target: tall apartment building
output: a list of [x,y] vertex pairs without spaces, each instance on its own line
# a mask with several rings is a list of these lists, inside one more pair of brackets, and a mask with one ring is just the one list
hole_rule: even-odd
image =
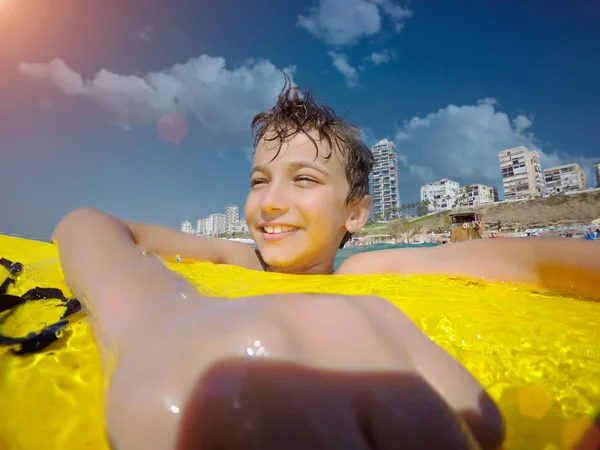
[[586,177],[584,172],[578,164],[573,163],[544,169],[544,176],[546,187],[546,193],[552,195],[564,192],[583,190],[587,189]]
[[207,217],[208,222],[207,227],[210,235],[217,235],[223,233],[227,231],[227,215],[220,213],[216,213],[214,214],[210,214],[208,218]]
[[184,232],[189,233],[193,233],[193,230],[191,221],[187,220],[181,222],[181,231]]
[[498,193],[497,188],[480,184],[473,184],[459,188],[457,197],[458,199],[458,204],[465,206],[474,206],[492,203],[498,201]]
[[596,183],[596,187],[600,187],[600,162],[598,162],[593,165],[593,169]]
[[209,222],[207,218],[205,218],[197,220],[197,228],[196,230],[198,235],[209,235],[211,234],[209,228]]
[[197,234],[202,235],[212,236],[227,232],[227,219],[226,215],[221,213],[211,214],[206,218],[200,219],[197,222],[197,228],[196,230]]
[[225,213],[226,217],[226,228],[228,233],[233,233],[238,231],[239,225],[239,206],[234,204],[227,204]]
[[432,212],[446,210],[454,207],[457,202],[460,188],[459,183],[445,178],[440,179],[442,180],[429,183],[421,187],[420,191],[421,197],[421,201],[427,201],[429,211]]
[[504,150],[499,152],[499,159],[502,175],[505,200],[514,200],[542,196],[544,192],[544,182],[539,154],[535,151],[530,150],[523,146],[513,148]]
[[[370,184],[370,189],[373,200],[373,205],[372,212],[375,217],[379,217],[387,219],[393,219],[399,216],[400,201],[399,194],[398,167],[398,156],[396,147],[391,141],[384,139],[376,143],[371,149],[375,160],[375,164],[371,175]],[[393,208],[397,209],[394,211],[389,211]]]

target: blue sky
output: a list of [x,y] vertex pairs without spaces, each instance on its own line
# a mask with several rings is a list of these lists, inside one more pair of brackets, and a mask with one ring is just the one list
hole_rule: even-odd
[[[177,227],[183,219],[195,220],[222,210],[228,202],[243,205],[247,191],[252,141],[248,126],[254,114],[270,106],[283,85],[282,70],[363,127],[368,145],[384,137],[395,141],[400,155],[401,201],[416,201],[420,184],[446,176],[463,184],[479,182],[501,187],[497,151],[520,143],[541,150],[544,166],[578,161],[590,175],[592,163],[600,158],[597,133],[600,129],[600,55],[596,49],[600,40],[600,5],[595,2],[536,1],[318,0],[276,2],[269,0],[171,0],[106,2],[102,0],[5,0],[0,7],[0,26],[4,43],[0,56],[0,150],[2,154],[0,190],[4,195],[0,232],[47,238],[62,216],[73,209],[87,204],[126,218]],[[179,143],[165,142],[156,128],[175,113],[190,130]],[[178,142],[181,129],[172,125]]]

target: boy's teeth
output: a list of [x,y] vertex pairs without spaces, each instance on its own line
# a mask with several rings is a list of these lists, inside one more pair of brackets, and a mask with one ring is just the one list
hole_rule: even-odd
[[272,234],[276,234],[284,232],[291,231],[295,228],[291,227],[283,226],[265,226],[264,228],[267,233]]

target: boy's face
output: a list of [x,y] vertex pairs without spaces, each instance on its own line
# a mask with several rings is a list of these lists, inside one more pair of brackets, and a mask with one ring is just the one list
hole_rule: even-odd
[[362,227],[367,219],[369,211],[368,197],[358,205],[346,205],[346,199],[349,189],[343,157],[335,150],[327,160],[323,156],[331,152],[326,141],[318,141],[316,134],[311,133],[319,148],[319,155],[315,158],[316,150],[312,141],[302,132],[283,143],[277,158],[273,160],[279,144],[279,140],[269,141],[261,140],[255,151],[251,176],[251,186],[245,207],[245,216],[250,231],[265,262],[275,271],[295,273],[326,273],[331,269],[334,257],[346,231],[354,232]]

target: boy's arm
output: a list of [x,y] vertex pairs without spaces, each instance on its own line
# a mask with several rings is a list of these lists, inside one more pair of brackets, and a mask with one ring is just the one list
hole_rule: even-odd
[[587,296],[600,297],[600,245],[584,240],[560,238],[509,238],[468,241],[428,248],[408,249],[396,249],[367,252],[352,256],[341,265],[338,274],[359,273],[381,273],[454,275],[475,278],[484,278],[491,281],[512,282],[534,285],[558,291],[574,293]]
[[77,272],[91,264],[90,271],[94,272],[106,264],[113,265],[124,264],[129,255],[144,250],[172,261],[178,254],[182,259],[195,260],[205,260],[220,264],[233,264],[252,269],[261,270],[262,266],[257,253],[251,245],[233,241],[191,235],[164,227],[153,225],[125,221],[93,208],[80,208],[70,213],[61,220],[54,232],[52,238],[59,247],[62,265],[66,275]]
[[164,269],[164,265],[155,258],[142,256],[142,249],[166,258],[171,258],[178,254],[183,258],[207,260],[219,263],[239,264],[251,268],[262,268],[253,247],[241,243],[223,240],[197,237],[161,227],[130,223],[91,208],[81,208],[70,213],[62,219],[51,236],[59,250],[60,261],[66,281],[74,295],[82,300],[93,316],[101,317],[124,313],[123,308],[135,308],[134,301],[124,302],[119,299],[140,299],[152,297],[176,290],[186,296],[197,294],[197,290],[175,273]]
[[156,225],[122,220],[131,231],[137,244],[142,248],[163,258],[173,260],[178,255],[184,260],[199,260],[208,261],[218,264],[230,264],[256,270],[262,270],[262,266],[256,250],[251,244],[209,237],[193,235],[166,227]]

